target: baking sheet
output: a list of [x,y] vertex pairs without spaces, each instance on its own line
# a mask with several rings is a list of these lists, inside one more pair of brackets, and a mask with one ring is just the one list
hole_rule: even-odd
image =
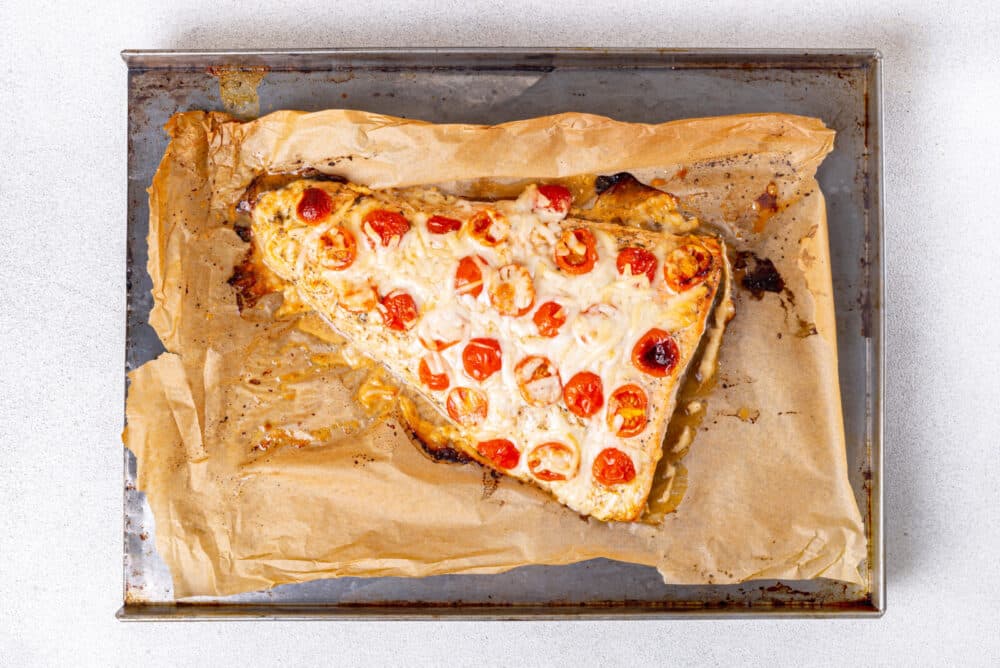
[[[362,79],[366,79],[370,75],[371,80],[367,81],[368,86],[361,90],[366,91],[369,97],[361,102],[358,106],[368,108],[373,108],[379,111],[389,111],[375,106],[380,97],[394,97],[397,91],[404,91],[407,85],[413,86],[414,78],[418,81],[415,90],[419,90],[422,97],[428,93],[427,83],[420,84],[420,73],[429,76],[433,85],[441,85],[456,78],[465,83],[473,82],[470,85],[457,86],[453,80],[451,84],[454,90],[462,89],[464,95],[469,94],[469,88],[476,89],[476,83],[487,86],[492,86],[491,90],[495,93],[504,90],[505,86],[514,85],[514,90],[509,92],[508,96],[499,101],[494,100],[493,105],[500,105],[499,110],[492,107],[479,110],[484,114],[492,113],[497,115],[502,114],[509,114],[509,116],[481,116],[477,118],[460,120],[475,120],[486,122],[491,122],[511,117],[521,117],[543,112],[536,111],[520,113],[516,110],[524,97],[530,100],[533,96],[530,92],[530,87],[526,89],[518,84],[524,82],[516,75],[519,71],[523,72],[528,70],[518,70],[515,63],[513,69],[495,64],[480,70],[471,70],[460,66],[443,71],[432,69],[426,72],[407,73],[411,76],[398,76],[405,73],[386,67],[373,67],[362,72]],[[812,600],[814,604],[818,601],[829,603],[838,603],[843,605],[850,601],[862,601],[866,598],[871,599],[867,592],[850,592],[846,590],[839,592],[839,600],[836,592],[822,592],[822,582],[819,591],[807,592],[797,585],[791,587],[787,582],[780,586],[773,583],[766,583],[760,591],[773,593],[773,601],[781,601],[782,597],[788,598],[790,603],[799,602],[805,604]],[[662,68],[657,68],[647,65],[637,66],[632,70],[618,70],[614,72],[616,84],[621,79],[623,87],[623,91],[617,91],[613,98],[614,104],[621,104],[623,99],[629,96],[636,97],[644,90],[647,94],[657,87],[651,86],[649,80],[658,81],[656,77],[651,72],[661,75],[670,73],[675,71]],[[595,62],[592,54],[587,54],[583,59],[584,63],[565,63],[553,65],[541,78],[536,72],[528,77],[537,83],[538,81],[549,82],[554,78],[558,79],[560,74],[564,72],[572,85],[572,80],[579,79],[582,73],[598,79],[592,83],[599,83],[602,77],[606,78],[608,73],[606,62],[602,67],[599,62]],[[610,597],[601,598],[600,593],[592,595],[588,592],[580,591],[581,587],[587,588],[590,578],[576,578],[576,591],[570,591],[561,601],[570,604],[584,602],[587,596],[591,596],[591,601],[597,603],[622,605],[623,602],[630,600],[627,596],[627,587],[621,586],[616,587]],[[169,592],[162,594],[154,594],[152,599],[148,597],[148,583],[144,581],[138,593],[137,588],[127,589],[127,596],[130,592],[135,600],[148,602],[158,600],[169,600]],[[573,97],[568,98],[567,104],[574,104],[573,108],[615,115],[626,120],[643,120],[643,118],[631,118],[620,110],[616,111],[610,111],[602,109],[587,108],[586,104],[574,100]],[[508,605],[525,605],[533,602],[512,596],[506,596],[504,592],[500,592],[498,596],[494,596],[493,601]],[[672,602],[676,602],[681,599],[676,593],[662,594],[649,599],[661,608],[665,606],[669,607]],[[353,78],[333,77],[333,82],[338,86],[343,86],[357,80],[359,75],[359,67],[355,66],[350,72]],[[261,85],[261,111],[266,111],[267,98],[264,93],[264,89],[271,78],[288,73],[272,71]],[[840,226],[835,225],[834,212],[834,195],[838,190],[831,192],[828,184],[824,183],[824,188],[830,198],[831,228],[840,232]],[[741,591],[729,592],[735,605],[741,605],[740,601],[753,600],[746,592],[748,585],[743,587]],[[719,598],[722,588],[711,588],[716,595],[708,595],[696,602],[703,605],[717,603],[724,599]],[[426,606],[437,601],[442,601],[441,594],[432,594],[409,601],[414,603],[418,602]],[[422,117],[440,121],[459,120],[446,115],[443,117],[424,109],[418,114]],[[177,78],[178,72],[168,72],[164,73],[172,77],[169,83],[175,94],[180,90],[184,90],[184,86],[178,86],[182,79]],[[844,131],[826,114],[811,112],[801,112],[822,117],[840,132]],[[474,598],[462,595],[463,590],[460,585],[455,593],[468,605],[477,603]],[[161,75],[165,72],[150,73],[151,72],[139,73],[133,72],[130,78],[134,87],[136,77]],[[295,596],[302,596],[301,591],[279,599],[286,602],[300,602]],[[844,377],[844,351],[841,349],[841,380],[845,387],[849,386]],[[299,102],[278,102],[275,106],[282,107],[288,106],[309,107]],[[662,86],[661,94],[669,93],[674,94],[680,89],[676,86]],[[324,599],[325,603],[340,603],[349,602],[343,596],[334,598]],[[307,75],[315,77],[320,74],[326,75],[326,81],[331,81],[329,68],[328,69],[322,72],[311,72]],[[341,93],[339,106],[344,106],[343,100],[348,99],[350,94],[346,90]],[[405,594],[412,581],[403,581],[407,584],[401,584],[398,590]],[[554,103],[552,90],[545,92],[544,98],[550,103]],[[502,576],[442,576],[447,578],[458,577],[496,578]],[[686,113],[679,113],[678,116],[697,115],[707,113],[703,108],[700,112]],[[662,108],[655,111],[647,110],[646,113],[655,113],[657,118],[663,118]],[[202,106],[211,108],[214,104],[202,102],[201,104],[188,105],[196,108]],[[400,601],[407,601],[406,597],[392,595],[389,600]],[[844,81],[843,74],[853,72],[849,68],[839,73],[837,79]],[[550,593],[544,584],[541,588],[541,594],[543,598]],[[850,449],[852,440],[849,426],[848,432],[849,458],[851,454]],[[144,569],[140,568],[129,571],[127,566],[126,577],[131,572],[143,573]],[[415,100],[411,101],[410,109],[420,109]],[[539,602],[546,603],[557,602],[561,599],[552,598]],[[451,65],[455,65],[457,56],[453,56],[447,62]],[[778,106],[783,111],[799,111],[795,109],[789,109],[785,106]],[[621,575],[616,574],[615,578],[622,586]],[[332,106],[329,101],[315,106]],[[605,95],[609,93],[606,86],[600,95]],[[385,599],[376,599],[375,602],[385,604]],[[742,109],[742,111],[759,111],[762,109]],[[844,333],[838,331],[841,341],[844,339]],[[148,541],[142,541],[142,532],[139,532],[139,540],[148,544]],[[770,606],[758,606],[751,609],[763,609]],[[511,58],[518,59],[518,54],[509,54]],[[864,509],[867,504],[862,499],[861,505]],[[836,262],[836,241],[834,247],[834,256]],[[838,314],[843,312],[838,302]],[[133,329],[130,322],[130,341]],[[638,100],[632,99],[632,104],[638,104]],[[656,578],[656,573],[651,571],[652,578]],[[364,58],[371,58],[372,54],[366,54]],[[296,73],[297,76],[308,76],[302,73]],[[149,164],[155,164],[155,156]],[[552,579],[542,575],[543,580]],[[548,108],[548,111],[554,111],[559,109]],[[838,300],[842,296],[838,289]],[[562,569],[573,568],[575,567],[558,567]],[[299,587],[308,587],[311,585],[299,585]],[[571,84],[569,91],[575,90]],[[631,57],[636,58],[636,54],[632,53]],[[834,279],[838,278],[839,272],[837,272]],[[135,286],[130,284],[134,293]],[[190,73],[192,77],[196,77],[195,73]],[[482,603],[489,603],[489,601],[478,601]],[[145,321],[145,314],[140,320]],[[322,88],[322,86],[314,86],[314,88]],[[137,516],[137,520],[145,519]],[[447,101],[447,96],[441,95]],[[143,183],[149,183],[147,178]],[[584,567],[594,566],[585,564]],[[512,104],[515,111],[511,111]],[[158,158],[159,151],[155,154]],[[692,605],[690,600],[687,605]],[[844,324],[841,322],[841,330]],[[129,360],[133,363],[137,360]],[[845,392],[845,396],[851,393]],[[134,159],[135,155],[129,156]],[[667,588],[672,590],[678,588]],[[476,106],[476,102],[471,106]],[[528,108],[532,108],[529,103]],[[130,313],[130,317],[135,315]],[[845,409],[849,408],[845,404]],[[640,577],[637,573],[635,577]],[[445,595],[449,595],[446,590]],[[859,336],[856,332],[855,337]],[[821,173],[821,182],[823,177]],[[344,97],[346,93],[348,97]]]

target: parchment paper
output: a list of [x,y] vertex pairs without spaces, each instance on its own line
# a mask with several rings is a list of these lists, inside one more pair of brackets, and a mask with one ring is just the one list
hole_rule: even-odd
[[[353,111],[278,112],[245,124],[202,111],[178,114],[166,125],[172,140],[150,189],[150,268],[155,305],[149,319],[168,351],[132,373],[124,441],[138,458],[138,484],[156,515],[156,548],[173,571],[175,597],[223,595],[327,577],[492,573],[527,564],[561,564],[602,556],[655,566],[670,583],[731,583],[754,578],[834,578],[857,583],[866,548],[861,519],[848,480],[837,373],[833,304],[824,202],[813,174],[832,146],[834,134],[818,120],[784,115],[733,116],[651,125],[627,124],[589,115],[567,114],[495,126],[434,125]],[[671,479],[687,479],[684,500],[658,524],[609,524],[582,518],[530,486],[490,476],[479,465],[434,463],[414,445],[396,416],[391,387],[381,384],[378,368],[344,364],[353,353],[313,314],[276,314],[282,297],[271,295],[241,315],[228,279],[248,248],[232,229],[233,206],[256,174],[313,168],[376,187],[435,183],[459,194],[483,191],[484,183],[628,171],[681,197],[683,208],[723,234],[736,251],[749,249],[774,261],[787,289],[756,299],[740,288],[734,294],[737,312],[723,342],[718,375],[692,446]],[[771,183],[777,204],[763,197]]]

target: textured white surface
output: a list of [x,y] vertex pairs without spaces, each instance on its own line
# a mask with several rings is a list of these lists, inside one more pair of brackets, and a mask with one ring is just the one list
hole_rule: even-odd
[[[1000,277],[996,253],[997,179],[1000,175],[1000,11],[994,3],[720,1],[704,8],[693,2],[455,2],[275,3],[255,9],[249,3],[159,2],[55,3],[9,0],[0,3],[0,386],[0,665],[76,665],[393,663],[397,665],[498,664],[784,664],[898,663],[987,665],[1000,663],[1000,599],[996,594],[1000,557],[999,301],[993,289]],[[121,453],[125,235],[125,69],[117,54],[124,47],[175,48],[358,46],[370,45],[878,47],[885,57],[888,320],[886,421],[889,612],[879,621],[780,621],[509,623],[120,624],[112,618],[121,598]]]

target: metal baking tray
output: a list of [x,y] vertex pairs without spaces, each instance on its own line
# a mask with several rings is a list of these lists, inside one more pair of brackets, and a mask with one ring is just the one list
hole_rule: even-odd
[[175,604],[169,571],[154,550],[154,520],[142,493],[135,489],[136,459],[125,450],[124,605],[117,615],[123,619],[274,618],[648,618],[757,615],[873,617],[885,609],[884,535],[882,517],[883,331],[882,183],[880,54],[873,50],[837,51],[654,49],[324,49],[285,51],[126,51],[121,54],[128,67],[128,218],[126,371],[133,369],[160,353],[163,347],[147,323],[151,302],[146,241],[148,219],[147,188],[168,141],[161,127],[173,112],[194,109],[224,110],[218,75],[220,69],[267,68],[258,89],[261,114],[280,109],[354,108],[437,122],[495,123],[564,111],[592,112],[625,121],[656,122],[682,118],[752,112],[785,112],[821,118],[837,132],[836,146],[817,174],[827,200],[836,302],[840,373],[850,479],[865,521],[869,543],[867,587],[826,580],[749,582],[737,585],[666,586],[654,568],[600,559],[567,566],[530,566],[495,575],[450,575],[421,578],[340,578],[277,587],[272,590]]

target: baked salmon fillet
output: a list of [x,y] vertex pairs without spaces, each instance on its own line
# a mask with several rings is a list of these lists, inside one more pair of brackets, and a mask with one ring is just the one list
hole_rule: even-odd
[[[380,363],[423,397],[455,426],[455,446],[483,464],[512,477],[535,484],[573,510],[606,521],[636,521],[644,509],[680,383],[699,344],[722,281],[726,262],[724,244],[716,237],[653,231],[579,218],[569,190],[560,185],[529,185],[516,200],[474,201],[448,196],[431,187],[376,191],[351,183],[302,179],[256,195],[251,210],[253,239],[264,265],[297,290],[298,297],[364,354]],[[593,209],[601,220],[632,221],[628,211],[612,216],[606,203]],[[684,221],[674,210],[668,218]]]

